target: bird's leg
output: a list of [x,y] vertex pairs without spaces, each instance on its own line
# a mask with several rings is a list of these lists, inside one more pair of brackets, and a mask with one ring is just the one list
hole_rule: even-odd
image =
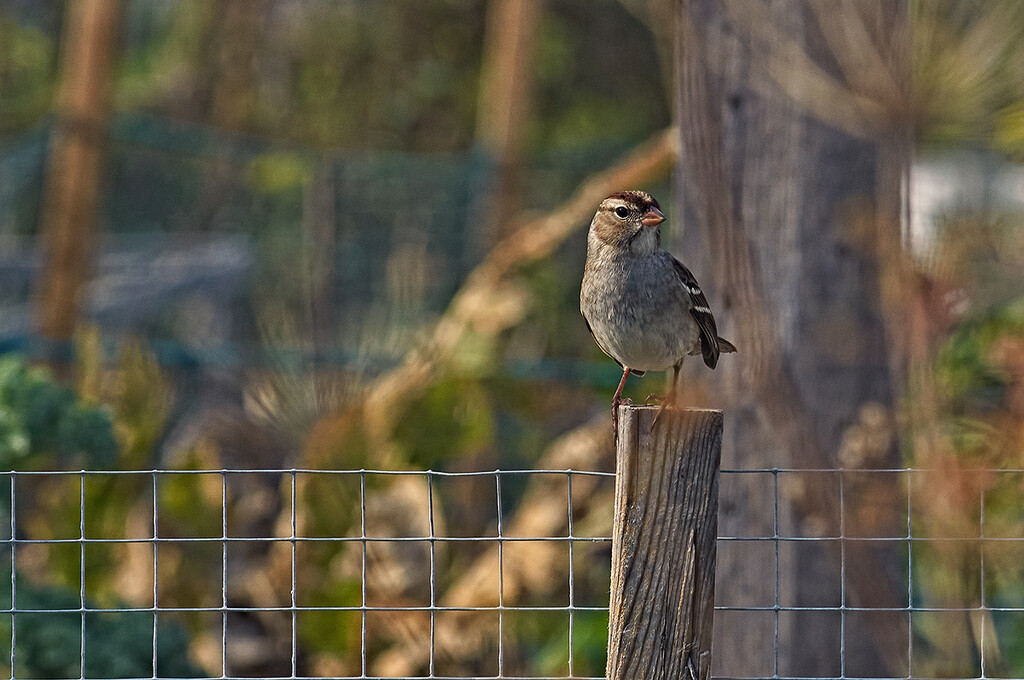
[[[645,400],[644,405],[648,406],[656,404],[661,404],[667,400],[670,404],[670,405],[674,403],[675,394],[678,377],[678,372],[681,365],[681,361],[680,364],[674,367],[674,373],[670,391],[666,394],[649,394]],[[659,410],[659,415],[662,410]]]
[[[621,395],[628,376],[631,372],[631,368],[625,367],[622,377],[614,394],[612,402],[613,429],[617,439],[618,427],[618,410],[619,406],[623,401]],[[627,397],[624,403],[632,403]]]
[[652,423],[652,429],[665,409],[674,406],[677,392],[677,386],[680,369],[681,369],[682,361],[673,367],[673,377],[670,392],[662,401]]
[[653,393],[648,395],[644,402],[644,406],[649,406],[662,403],[666,399],[670,396],[666,394],[667,395],[655,394]]

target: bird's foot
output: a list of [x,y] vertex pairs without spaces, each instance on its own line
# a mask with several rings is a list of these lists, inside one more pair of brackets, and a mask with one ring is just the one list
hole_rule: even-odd
[[651,394],[645,399],[644,404],[646,406],[650,406],[656,403],[661,403],[668,399],[670,395],[661,395]]
[[617,398],[612,401],[612,412],[613,430],[617,442],[618,428],[619,406],[623,404],[628,405],[633,405],[633,401],[629,397],[622,399]]
[[661,402],[650,429],[652,430],[665,410],[670,408],[674,408],[675,404],[675,393],[658,398]]

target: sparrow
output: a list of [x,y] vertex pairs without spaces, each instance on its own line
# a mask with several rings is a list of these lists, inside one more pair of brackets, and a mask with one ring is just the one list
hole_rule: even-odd
[[656,200],[644,191],[631,190],[613,194],[601,202],[589,228],[587,254],[580,294],[580,310],[598,346],[619,364],[624,371],[612,401],[613,427],[618,432],[618,409],[626,380],[631,373],[642,377],[646,371],[674,369],[671,390],[662,400],[655,421],[667,407],[674,405],[679,373],[685,356],[701,354],[707,367],[715,369],[720,353],[737,351],[733,344],[718,336],[716,323],[706,298],[694,276],[687,267],[660,246],[660,226],[665,219]]

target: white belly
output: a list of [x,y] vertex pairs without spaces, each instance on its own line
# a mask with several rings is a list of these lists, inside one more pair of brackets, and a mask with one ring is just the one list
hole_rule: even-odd
[[[624,323],[613,313],[603,318],[591,320],[591,326],[598,343],[602,349],[625,367],[643,371],[667,370],[680,362],[684,356],[699,348],[699,334],[695,323],[681,323],[682,319],[651,318],[645,323]],[[672,313],[664,315],[671,317]]]
[[589,263],[581,291],[581,308],[600,347],[625,367],[643,371],[652,370],[666,370],[680,363],[686,355],[700,353],[700,336],[698,326],[689,312],[687,294],[673,267],[671,257],[655,257],[642,261],[628,257],[600,257]]

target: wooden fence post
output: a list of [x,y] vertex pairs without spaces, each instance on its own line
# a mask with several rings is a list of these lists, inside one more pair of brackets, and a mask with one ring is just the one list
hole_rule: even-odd
[[[116,54],[119,22],[123,7],[118,0],[72,0],[66,4],[65,28],[62,32],[57,112],[47,167],[40,221],[42,265],[35,282],[37,328],[42,335],[58,343],[70,341],[78,321],[81,300],[88,277],[97,209],[99,205],[111,92],[112,68]],[[47,353],[52,354],[53,346],[45,346]]]
[[613,534],[607,680],[704,680],[710,677],[720,460],[723,422],[721,410],[666,410],[652,430],[656,407],[620,406]]

